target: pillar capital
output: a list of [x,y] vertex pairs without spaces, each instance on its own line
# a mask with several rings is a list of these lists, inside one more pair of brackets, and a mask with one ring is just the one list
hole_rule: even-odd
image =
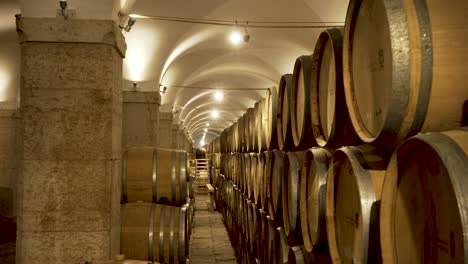
[[19,37],[19,43],[30,42],[46,42],[69,43],[82,43],[105,44],[114,46],[122,57],[125,57],[126,47],[125,39],[121,31],[113,20],[78,19],[65,19],[61,17],[57,18],[31,18],[18,15],[16,19],[16,26]]

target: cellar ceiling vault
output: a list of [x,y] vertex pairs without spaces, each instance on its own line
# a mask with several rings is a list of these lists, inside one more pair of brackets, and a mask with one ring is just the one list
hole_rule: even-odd
[[[262,21],[271,22],[320,22],[330,27],[330,22],[344,22],[348,0],[297,0],[291,1],[273,0],[207,0],[197,1],[175,0],[168,1],[156,0],[68,0],[68,7],[76,11],[75,19],[112,19],[119,23],[118,12],[148,17],[137,17],[136,22],[130,31],[124,33],[127,46],[126,56],[123,63],[123,90],[132,90],[134,82],[138,83],[138,89],[156,91],[165,85],[168,89],[161,96],[161,111],[166,112],[174,111],[174,123],[180,123],[197,147],[205,128],[202,124],[211,123],[205,140],[208,144],[224,129],[233,123],[250,107],[265,95],[265,88],[278,85],[281,75],[292,72],[295,60],[299,56],[312,53],[318,36],[324,28],[260,28],[245,26],[245,22],[253,23]],[[33,17],[55,17],[59,4],[59,0],[1,0],[0,5],[0,33],[3,43],[0,47],[0,74],[10,81],[0,82],[0,108],[17,108],[19,104],[19,46],[15,29],[15,14],[20,13],[24,16]],[[147,18],[157,16],[238,22],[239,27],[178,22]],[[249,34],[250,40],[234,47],[229,41],[229,34],[236,29]],[[224,90],[224,98],[222,102],[217,102],[213,99],[214,89]],[[212,109],[218,109],[220,116],[216,119],[211,117]]]

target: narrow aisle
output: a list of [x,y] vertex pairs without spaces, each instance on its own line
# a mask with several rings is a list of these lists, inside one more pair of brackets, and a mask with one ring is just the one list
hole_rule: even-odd
[[194,227],[192,233],[190,245],[190,264],[212,264],[216,263],[231,264],[237,263],[231,243],[225,226],[222,219],[222,215],[216,211],[209,211],[206,202],[208,199],[208,195],[202,194],[197,194],[195,206]]

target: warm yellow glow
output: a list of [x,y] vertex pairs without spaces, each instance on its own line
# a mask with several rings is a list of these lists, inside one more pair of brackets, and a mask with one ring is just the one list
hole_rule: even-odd
[[235,45],[239,45],[242,42],[243,38],[241,33],[237,31],[233,31],[233,33],[232,31],[229,37],[229,41],[230,39],[231,44]]
[[223,100],[224,94],[222,91],[216,91],[214,94],[214,99],[219,102]]
[[211,125],[208,123],[205,125],[208,127]]
[[135,3],[136,0],[120,0],[120,11],[125,13],[129,12]]
[[141,21],[137,21],[136,26],[134,26],[130,32],[126,33],[126,40],[127,46],[126,57],[123,62],[124,66],[124,79],[139,82],[151,80],[154,73],[149,68],[150,64],[154,59],[155,53],[158,49],[159,43],[159,35],[145,25],[141,25]]
[[11,78],[11,77],[8,73],[4,67],[6,66],[0,66],[0,102],[5,102],[11,100],[9,91],[8,89],[10,84]]
[[209,130],[206,128],[203,130],[206,132]]
[[212,110],[211,115],[213,118],[218,118],[219,116],[219,111],[217,110]]

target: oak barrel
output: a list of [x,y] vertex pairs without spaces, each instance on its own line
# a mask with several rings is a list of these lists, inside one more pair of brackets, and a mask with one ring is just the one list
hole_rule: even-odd
[[349,146],[359,144],[359,138],[354,130],[347,109],[343,83],[342,60],[342,53],[343,41],[342,28],[331,28],[322,32],[317,40],[313,57],[311,93],[310,92],[311,100],[311,119],[314,136],[318,146],[330,148],[338,148],[344,146]]
[[303,244],[300,220],[300,215],[299,217],[300,209],[299,200],[301,181],[301,169],[302,169],[306,152],[304,150],[299,152],[289,152],[284,157],[284,173],[282,184],[282,199],[283,219],[284,231],[287,237],[289,245],[294,246]]
[[269,173],[270,183],[268,187],[267,185],[268,190],[267,194],[268,202],[269,213],[275,222],[275,224],[282,225],[282,198],[281,194],[284,171],[284,152],[280,150],[274,150],[269,161]]
[[274,238],[274,246],[273,259],[272,263],[275,264],[287,264],[288,262],[288,256],[290,247],[288,244],[285,232],[283,227],[279,227],[275,229]]
[[278,102],[277,127],[277,131],[278,145],[280,149],[284,151],[288,151],[293,149],[293,141],[291,125],[291,115],[292,107],[291,103],[292,91],[292,74],[286,74],[281,77],[279,85],[278,98]]
[[186,207],[178,207],[147,203],[129,203],[122,205],[121,211],[122,216],[121,233],[120,241],[121,253],[131,259],[149,261],[153,261],[163,263],[186,263],[186,259],[188,255],[187,222]]
[[313,254],[310,253],[301,245],[290,248],[288,255],[288,264],[303,264],[314,263],[314,258]]
[[271,173],[272,155],[273,155],[272,151],[266,151],[262,153],[263,167],[263,183],[260,189],[261,189],[260,196],[261,202],[261,207],[263,208],[267,215],[269,215],[270,214],[268,205],[269,201],[269,188],[271,180]]
[[254,188],[253,192],[254,196],[253,199],[258,208],[263,209],[263,206],[261,196],[263,192],[264,184],[264,171],[265,163],[263,154],[257,154],[257,162],[256,173],[254,181]]
[[245,135],[244,135],[246,143],[246,152],[250,152],[254,151],[254,137],[255,121],[254,108],[248,108],[246,114],[246,116],[244,120],[244,129]]
[[123,203],[141,201],[158,203],[179,206],[186,203],[187,193],[187,186],[188,176],[185,159],[186,159],[186,151],[169,150],[151,147],[136,147],[130,147],[123,153],[122,178],[122,199]]
[[343,56],[343,70],[346,101],[353,125],[360,138],[366,142],[373,142],[385,147],[394,147],[406,138],[419,132],[432,131],[442,131],[460,126],[462,118],[462,106],[464,101],[468,99],[468,89],[462,84],[466,82],[466,73],[468,69],[468,1],[451,0],[445,1],[381,1],[371,1],[351,0],[348,8],[345,24]]
[[266,112],[267,116],[265,118],[266,127],[264,128],[266,135],[266,145],[267,149],[271,150],[279,148],[278,142],[277,129],[277,116],[279,111],[278,106],[278,87],[272,87],[267,90],[266,95],[265,101],[266,105]]
[[326,149],[320,148],[312,148],[307,151],[304,163],[301,173],[300,196],[300,218],[302,235],[305,249],[309,252],[320,252],[328,250],[328,245],[326,227],[326,216],[325,212],[326,204],[326,186],[329,168],[329,164],[332,158],[332,153]]
[[388,161],[387,156],[371,146],[365,145],[357,147],[342,147],[334,153],[331,169],[327,179],[326,210],[328,244],[333,263],[379,263],[381,257],[379,239],[379,205],[382,186]]
[[386,173],[382,194],[380,223],[383,263],[468,263],[468,220],[467,216],[468,208],[468,128],[438,133],[419,134],[405,141],[394,152]]
[[267,149],[266,139],[267,135],[268,117],[267,110],[268,112],[266,98],[264,98],[259,101],[258,102],[258,108],[256,116],[256,121],[257,147],[258,152],[261,153]]
[[304,55],[299,57],[296,59],[292,77],[292,91],[290,99],[291,125],[292,135],[294,144],[297,149],[306,149],[315,145],[315,141],[313,137],[309,136],[312,134],[311,109],[311,100],[312,84],[314,81],[314,77],[312,73],[312,56],[308,55]]

